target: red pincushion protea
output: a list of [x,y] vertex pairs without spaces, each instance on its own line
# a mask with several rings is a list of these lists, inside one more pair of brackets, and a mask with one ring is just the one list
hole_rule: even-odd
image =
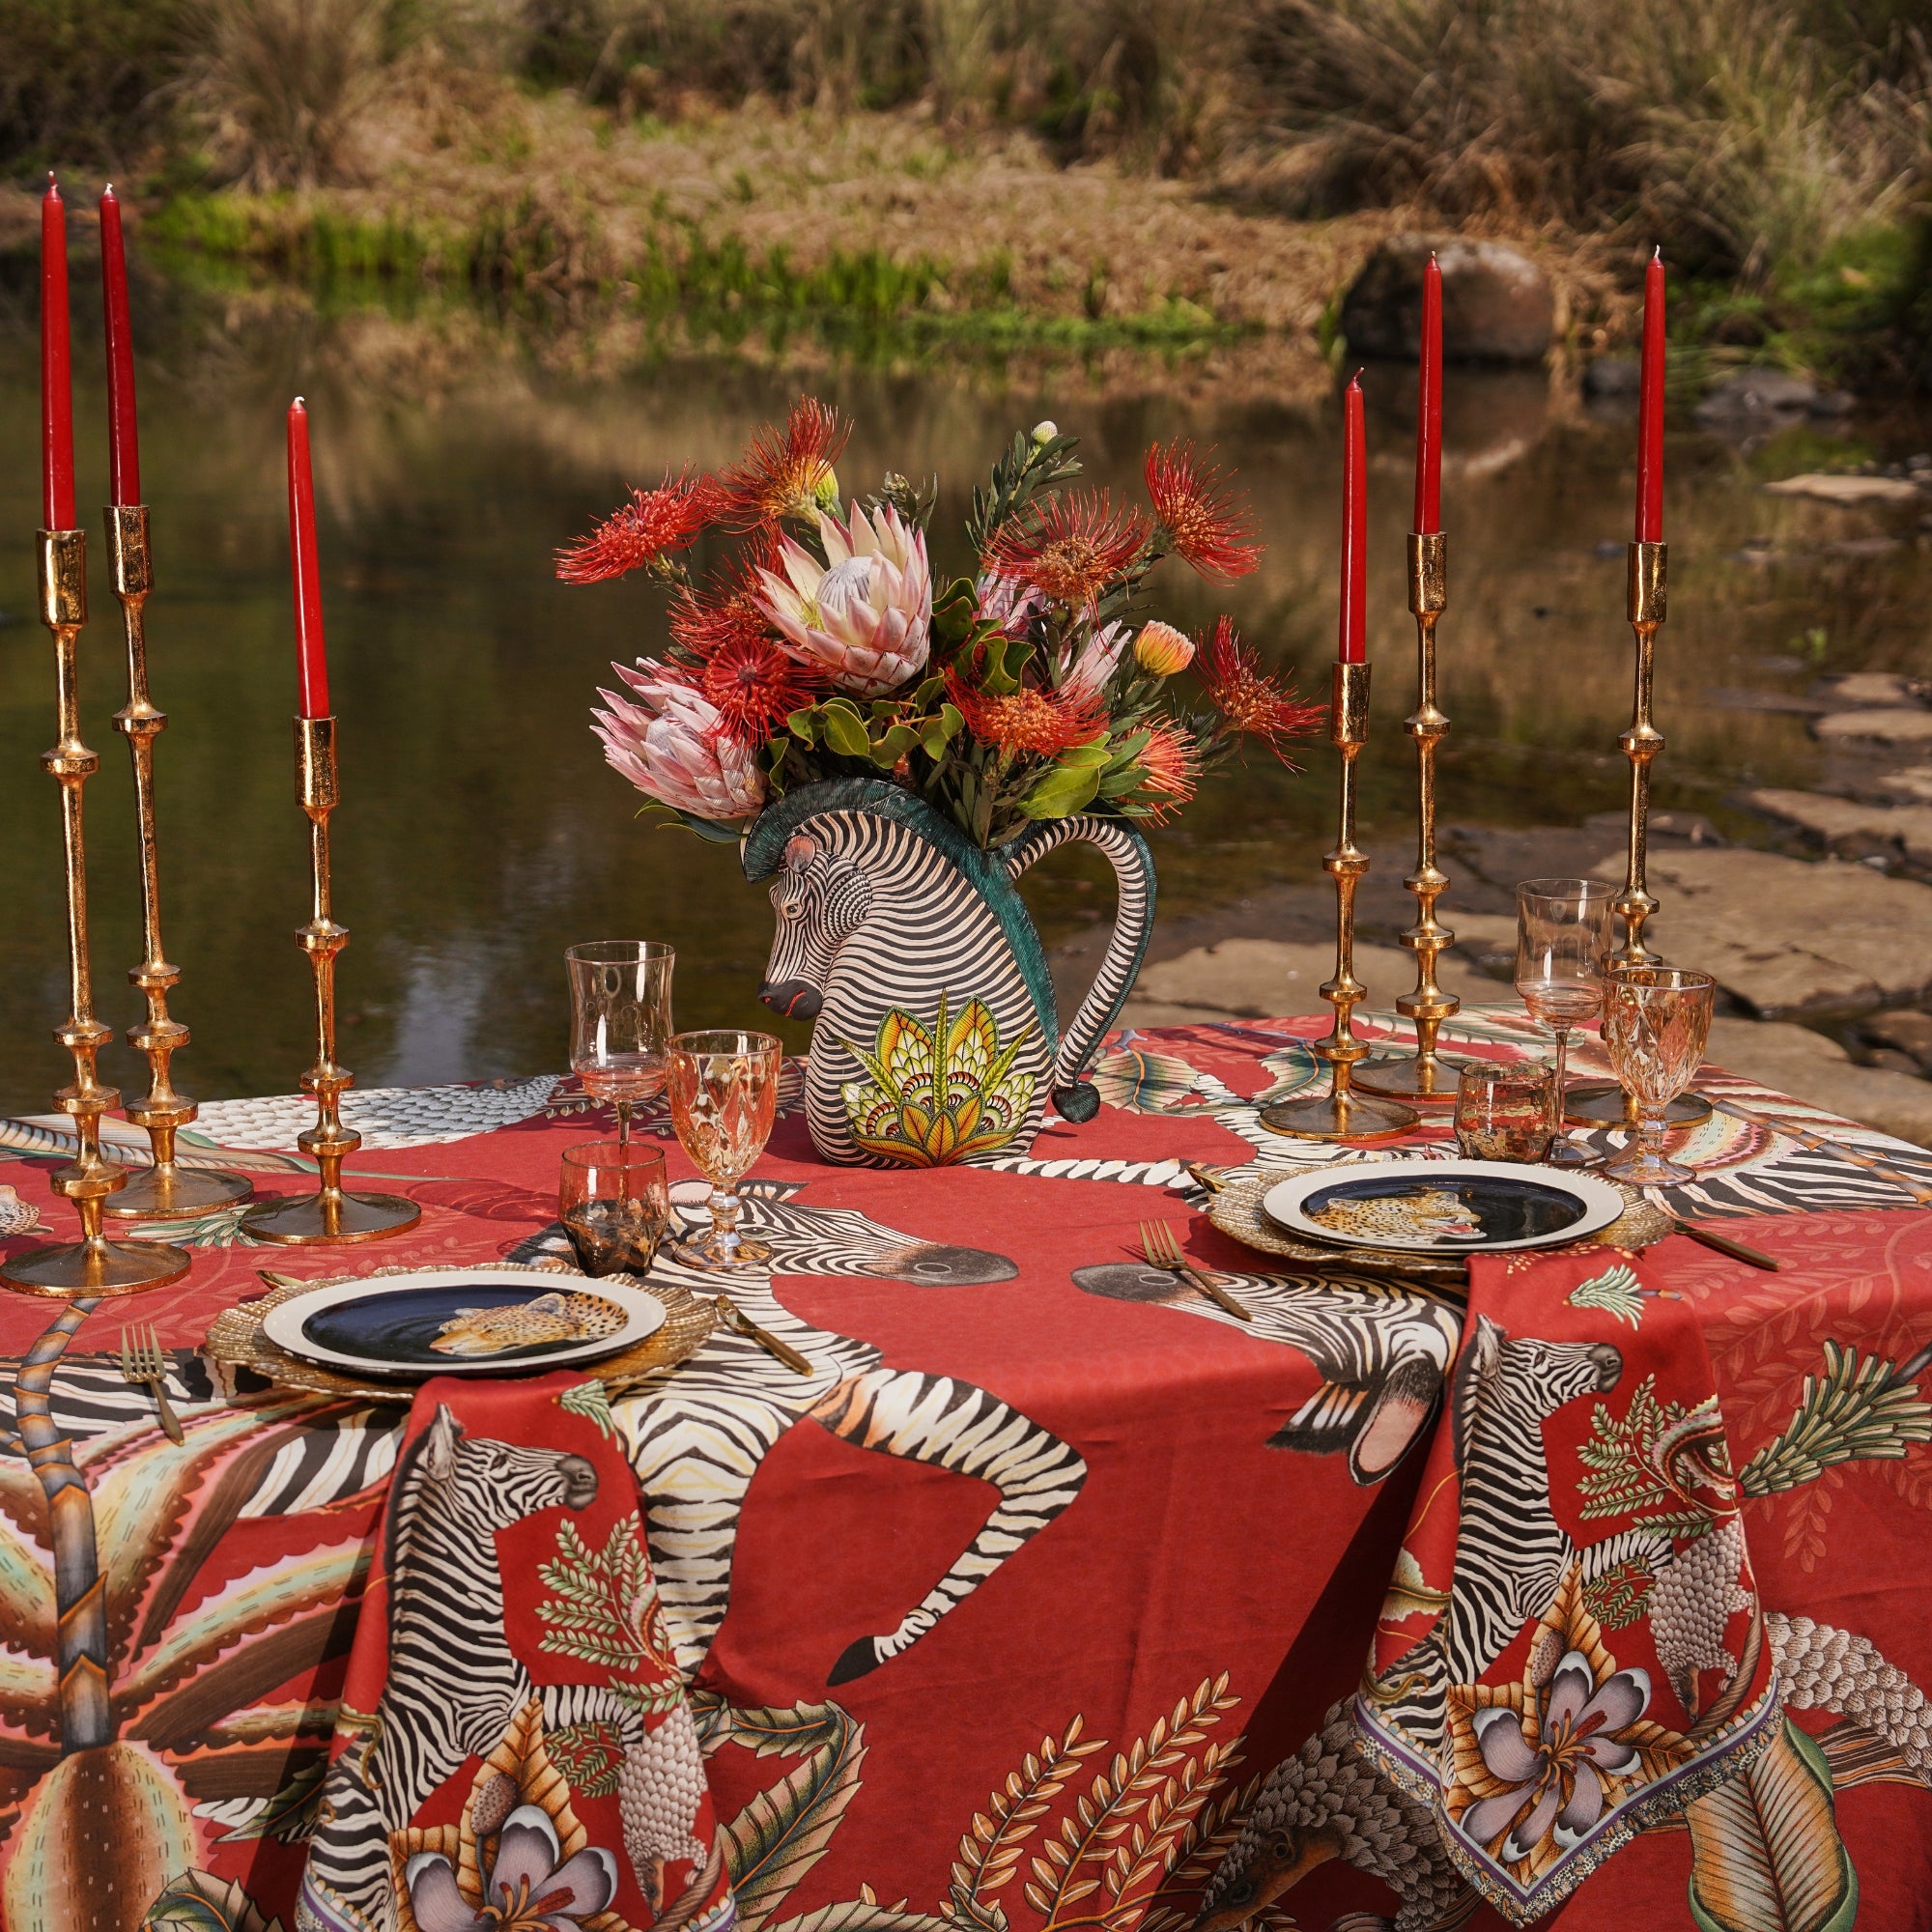
[[1098,735],[1106,724],[1106,710],[1097,694],[1080,691],[1048,692],[1028,688],[1003,696],[974,689],[953,670],[947,673],[948,695],[963,715],[974,738],[1009,753],[1053,757]]
[[1283,741],[1305,736],[1326,717],[1324,706],[1301,702],[1263,672],[1253,649],[1241,640],[1231,618],[1222,615],[1196,660],[1197,672],[1211,702],[1236,732],[1264,739],[1277,758],[1293,769]]
[[556,576],[565,582],[580,584],[604,581],[652,563],[690,545],[718,517],[722,500],[716,479],[685,469],[652,491],[632,490],[631,501],[618,509],[589,535],[556,553]]
[[779,732],[791,713],[814,702],[825,691],[824,681],[778,644],[749,593],[740,587],[720,598],[704,598],[685,589],[674,598],[669,617],[670,635],[698,662],[678,667],[681,677],[708,699],[737,737],[751,743]]
[[1252,515],[1217,468],[1198,460],[1192,445],[1178,441],[1150,448],[1145,463],[1145,483],[1158,518],[1177,554],[1208,581],[1228,582],[1256,569],[1264,548],[1255,538]]
[[1136,802],[1145,809],[1145,817],[1158,824],[1175,815],[1196,793],[1201,773],[1201,757],[1195,741],[1171,724],[1154,724],[1138,758],[1145,777],[1136,791]]
[[1134,508],[1116,508],[1106,491],[1077,493],[1054,498],[1045,509],[1026,519],[1009,522],[997,531],[982,559],[985,569],[997,577],[1028,582],[1053,600],[1085,610],[1094,605],[1108,585],[1122,577],[1143,553],[1152,530],[1144,514]]
[[745,530],[774,524],[785,516],[810,518],[819,510],[838,508],[838,487],[834,467],[849,436],[850,426],[834,408],[803,396],[794,403],[782,431],[767,424],[755,435],[739,463],[724,472],[721,480],[726,522]]

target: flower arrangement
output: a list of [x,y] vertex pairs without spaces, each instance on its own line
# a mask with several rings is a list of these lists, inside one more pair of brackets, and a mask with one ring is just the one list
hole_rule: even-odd
[[[1032,822],[1090,810],[1158,824],[1187,804],[1203,773],[1250,736],[1280,756],[1324,715],[1270,678],[1225,615],[1198,639],[1144,611],[1146,581],[1158,563],[1176,555],[1210,582],[1227,582],[1254,569],[1261,554],[1248,513],[1226,478],[1184,444],[1152,447],[1145,460],[1149,508],[1114,502],[1108,492],[1077,487],[1076,440],[1048,422],[1016,437],[972,499],[966,533],[980,563],[976,576],[934,587],[925,536],[938,491],[888,473],[877,493],[843,508],[835,467],[849,430],[835,411],[808,397],[755,438],[739,462],[715,476],[684,470],[641,491],[556,559],[564,582],[586,584],[642,568],[670,584],[669,641],[662,657],[613,667],[623,684],[592,715],[609,761],[653,802],[703,834],[733,840],[772,797],[814,780],[883,775],[923,796],[983,848],[1007,841]],[[700,585],[681,556],[707,531],[739,538],[733,558]],[[1173,680],[1192,665],[1208,708],[1190,711]]]

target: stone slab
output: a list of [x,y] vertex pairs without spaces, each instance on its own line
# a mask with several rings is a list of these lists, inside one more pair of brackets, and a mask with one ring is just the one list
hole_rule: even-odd
[[1832,472],[1803,474],[1765,484],[1767,494],[1804,497],[1844,506],[1915,503],[1920,500],[1920,493],[1917,485],[1908,479]]
[[1910,745],[1932,745],[1932,711],[1889,707],[1833,712],[1815,719],[1811,727],[1815,735],[1828,740],[1861,740],[1884,744]]
[[1867,804],[1824,794],[1776,789],[1760,789],[1741,794],[1739,804],[1806,832],[1834,850],[1857,856],[1863,851],[1893,848],[1915,866],[1932,867],[1932,806]]
[[1706,1055],[1711,1062],[1807,1102],[1920,1146],[1932,1146],[1932,1083],[1900,1072],[1858,1066],[1837,1043],[1805,1027],[1719,1017],[1714,1023]]
[[1826,709],[1833,710],[1883,707],[1918,708],[1921,690],[1920,682],[1898,673],[1866,671],[1847,674],[1821,681],[1819,689]]

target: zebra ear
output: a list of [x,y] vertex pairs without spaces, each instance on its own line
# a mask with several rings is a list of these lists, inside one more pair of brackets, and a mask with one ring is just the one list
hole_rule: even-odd
[[1454,1450],[1458,1474],[1466,1467],[1475,1410],[1499,1372],[1501,1348],[1507,1334],[1492,1318],[1479,1316],[1474,1333],[1467,1337],[1454,1372],[1451,1400]]
[[421,1455],[423,1467],[431,1479],[440,1482],[450,1479],[455,1473],[458,1442],[463,1435],[462,1427],[446,1404],[440,1404],[436,1416],[423,1435]]
[[786,869],[802,868],[809,866],[817,855],[818,848],[817,841],[808,834],[801,832],[793,835],[784,847],[783,864]]

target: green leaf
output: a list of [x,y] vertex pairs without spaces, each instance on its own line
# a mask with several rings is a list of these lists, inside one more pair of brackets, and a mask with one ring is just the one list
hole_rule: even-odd
[[920,730],[909,724],[897,724],[889,727],[872,748],[870,754],[873,763],[883,770],[891,770],[920,740]]
[[1074,747],[1061,753],[1059,762],[1063,767],[1106,769],[1111,762],[1105,732],[1094,739]]
[[1033,819],[1050,819],[1069,815],[1082,810],[1096,794],[1100,775],[1097,766],[1070,767],[1057,766],[1037,782],[1018,802],[1018,810]]
[[787,719],[787,727],[792,735],[808,745],[816,741],[820,727],[820,716],[817,706],[802,708],[791,713]]
[[830,749],[840,755],[855,758],[868,758],[870,754],[870,740],[865,720],[847,699],[833,699],[823,706],[821,713],[826,741]]

